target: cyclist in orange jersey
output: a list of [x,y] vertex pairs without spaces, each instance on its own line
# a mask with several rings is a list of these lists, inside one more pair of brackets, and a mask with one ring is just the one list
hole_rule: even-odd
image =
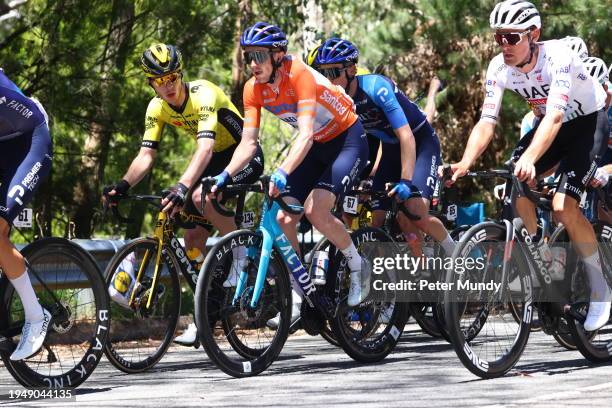
[[[272,196],[282,195],[288,203],[304,205],[305,214],[309,221],[341,251],[347,259],[350,270],[351,283],[347,304],[354,306],[362,302],[369,292],[369,269],[357,251],[341,221],[334,217],[331,212],[337,198],[353,185],[366,163],[368,155],[368,148],[365,132],[354,111],[352,100],[345,92],[296,57],[286,54],[288,42],[284,33],[276,26],[263,22],[258,22],[244,31],[241,40],[245,60],[254,75],[245,85],[243,95],[245,118],[242,139],[225,171],[216,177],[217,185],[222,185],[251,158],[255,151],[259,130],[261,108],[266,109],[298,130],[299,134],[284,161],[272,175],[269,189]],[[300,216],[280,213],[279,223],[295,249],[298,250],[297,226]],[[299,291],[293,290],[294,304],[292,318],[297,318],[301,301],[296,298]]]

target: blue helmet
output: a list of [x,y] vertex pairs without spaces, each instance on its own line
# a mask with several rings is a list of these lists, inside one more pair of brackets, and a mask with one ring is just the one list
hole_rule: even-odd
[[264,22],[258,22],[247,28],[243,33],[240,39],[241,47],[252,46],[271,48],[278,48],[286,51],[287,49],[288,41],[286,36],[280,28],[272,24]]
[[315,64],[317,65],[342,63],[343,65],[347,65],[358,62],[359,52],[355,46],[351,42],[338,38],[330,38],[323,43],[319,48],[319,50],[315,59]]

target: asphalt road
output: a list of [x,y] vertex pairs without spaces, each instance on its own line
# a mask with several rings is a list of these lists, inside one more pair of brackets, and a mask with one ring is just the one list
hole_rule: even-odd
[[[380,364],[360,365],[321,338],[296,334],[289,339],[279,360],[257,378],[233,379],[214,367],[203,350],[173,347],[155,369],[144,374],[128,375],[117,371],[104,359],[86,383],[76,391],[76,398],[70,401],[45,401],[5,400],[0,403],[4,407],[29,406],[52,407],[227,407],[303,407],[326,406],[375,407],[562,407],[569,406],[612,407],[612,364],[595,366],[588,363],[579,352],[567,351],[556,344],[553,338],[540,333],[532,334],[526,351],[518,365],[506,377],[493,380],[479,380],[461,365],[450,345],[421,333],[417,325],[409,324],[396,351]],[[19,387],[6,370],[0,367],[0,385]]]

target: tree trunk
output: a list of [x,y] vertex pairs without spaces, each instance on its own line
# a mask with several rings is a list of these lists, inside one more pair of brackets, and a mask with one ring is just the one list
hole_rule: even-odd
[[323,16],[321,6],[319,5],[317,0],[306,0],[304,4],[304,25],[302,33],[303,57],[305,61],[309,51],[320,43],[317,38],[318,29],[323,26]]
[[100,205],[99,188],[99,182],[102,178],[107,159],[109,145],[112,135],[111,121],[117,110],[122,93],[121,87],[124,77],[125,62],[129,51],[131,35],[134,21],[134,3],[129,0],[113,0],[111,19],[100,69],[99,101],[91,117],[90,132],[86,139],[81,163],[82,175],[74,190],[76,209],[74,216],[76,227],[75,233],[78,238],[89,238],[93,232],[92,219],[96,208]]
[[243,31],[250,20],[252,10],[250,0],[242,0],[239,4],[239,11],[236,18],[235,27],[234,48],[232,58],[232,78],[231,93],[230,97],[232,101],[242,114],[244,113],[242,99],[244,82],[246,82],[246,78],[240,43],[240,37]]

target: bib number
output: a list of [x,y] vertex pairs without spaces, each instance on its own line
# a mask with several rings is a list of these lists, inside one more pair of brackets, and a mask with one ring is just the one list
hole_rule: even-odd
[[252,211],[248,211],[243,213],[241,224],[241,228],[250,228],[254,227],[255,223],[255,213]]
[[358,201],[357,197],[351,196],[345,196],[344,200],[343,207],[344,212],[355,215],[357,214]]
[[30,228],[32,227],[32,223],[33,211],[31,208],[24,208],[19,214],[13,223],[14,226],[20,228]]

